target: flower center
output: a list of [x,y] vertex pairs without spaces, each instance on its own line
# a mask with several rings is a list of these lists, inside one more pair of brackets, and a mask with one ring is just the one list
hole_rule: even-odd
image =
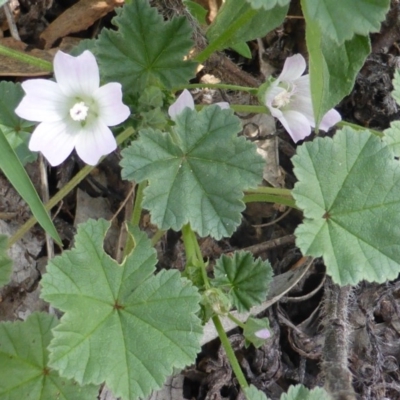
[[69,112],[71,117],[74,121],[85,121],[88,115],[89,109],[89,107],[83,102],[79,102],[75,104],[72,107]]
[[276,107],[277,108],[281,108],[285,106],[290,103],[291,97],[295,92],[296,90],[295,86],[289,85],[289,87],[281,92],[277,95],[275,97],[272,102],[272,106]]

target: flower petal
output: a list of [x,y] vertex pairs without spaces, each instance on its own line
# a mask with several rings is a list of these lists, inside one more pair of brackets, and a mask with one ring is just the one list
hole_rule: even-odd
[[15,110],[15,113],[20,117],[30,121],[44,121],[48,122],[62,120],[68,113],[68,109],[66,105],[67,101],[66,97],[60,90],[57,83],[48,80],[40,79],[33,79],[22,82],[22,87],[26,94]]
[[315,122],[313,109],[311,97],[303,96],[297,94],[292,97],[290,104],[283,110],[285,113],[285,110],[290,111],[296,111],[302,114],[306,117],[309,122],[310,126],[315,126]]
[[298,141],[303,139],[311,133],[311,127],[309,122],[305,116],[299,112],[295,111],[284,111],[282,117],[278,118],[289,134],[292,138],[294,142],[298,142]]
[[265,339],[265,340],[271,337],[271,333],[268,328],[264,328],[259,330],[254,333],[256,337],[260,338],[261,339]]
[[282,71],[277,80],[283,82],[287,81],[290,82],[295,80],[299,78],[304,72],[306,68],[306,62],[304,58],[301,54],[296,54],[287,58]]
[[99,107],[99,118],[108,126],[114,126],[119,124],[126,120],[129,117],[130,113],[129,107],[123,104],[122,99],[122,88],[121,84],[117,83],[109,83],[99,88],[94,92],[93,97],[96,100]]
[[307,97],[311,97],[310,78],[309,73],[298,78],[294,83],[294,84],[296,88],[296,93]]
[[272,105],[272,103],[276,97],[277,96],[281,93],[286,91],[285,89],[279,86],[275,85],[271,85],[268,89],[265,94],[265,104],[269,109]]
[[62,163],[70,154],[74,148],[77,131],[75,131],[72,125],[65,123],[65,121],[60,121],[56,122],[43,122],[37,126],[32,135],[29,144],[29,149],[33,151],[40,151],[53,167]]
[[320,129],[324,131],[328,131],[329,129],[340,121],[341,121],[341,116],[335,109],[331,109],[325,114],[320,123],[319,128]]
[[95,57],[90,51],[86,50],[81,55],[74,57],[60,51],[57,52],[54,59],[54,71],[57,82],[62,92],[68,97],[79,96],[92,96],[93,92],[99,88],[100,81],[99,78],[99,69]]
[[213,103],[218,106],[222,109],[228,109],[230,108],[230,104],[227,102],[216,102],[218,103]]
[[78,156],[86,163],[90,165],[96,165],[101,157],[114,151],[117,146],[116,141],[110,129],[100,120],[97,120],[90,125],[84,128],[77,137],[75,147]]
[[168,112],[168,113],[172,120],[175,120],[176,116],[180,114],[186,107],[188,107],[193,110],[195,107],[193,98],[190,92],[186,89],[180,94],[180,95],[174,103],[169,107]]

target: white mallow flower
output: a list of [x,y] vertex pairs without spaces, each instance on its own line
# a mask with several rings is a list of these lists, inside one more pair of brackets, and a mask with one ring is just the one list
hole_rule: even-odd
[[[309,75],[302,75],[306,68],[306,62],[304,58],[300,53],[286,59],[282,72],[277,79],[270,84],[265,93],[264,97],[265,103],[272,115],[279,120],[295,142],[303,139],[311,133],[311,127],[315,127],[315,121],[312,104],[311,96]],[[340,114],[336,110],[332,109],[325,114],[320,123],[319,129],[326,131],[341,120]]]
[[56,82],[42,79],[28,80],[21,84],[26,94],[15,111],[18,116],[30,121],[40,122],[32,134],[29,144],[29,150],[42,152],[52,166],[60,165],[75,148],[78,155],[86,164],[96,165],[101,157],[110,153],[116,149],[117,144],[112,132],[108,127],[117,125],[126,120],[130,114],[129,108],[122,103],[122,91],[120,83],[109,83],[100,87],[99,69],[95,57],[91,52],[87,51],[76,57],[58,51],[54,59],[54,73]]
[[[195,106],[193,98],[190,92],[186,89],[184,89],[175,102],[168,108],[168,113],[171,119],[175,121],[177,115],[178,115],[187,107],[193,110],[195,109]],[[219,102],[214,104],[217,105],[222,109],[227,109],[230,107],[228,102]]]

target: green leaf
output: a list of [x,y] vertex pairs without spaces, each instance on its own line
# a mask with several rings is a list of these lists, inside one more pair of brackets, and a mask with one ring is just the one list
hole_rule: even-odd
[[174,368],[181,368],[193,362],[200,348],[202,329],[199,319],[194,315],[199,309],[200,297],[196,289],[176,271],[162,271],[154,276],[156,253],[146,235],[129,226],[130,233],[134,236],[135,248],[120,265],[103,251],[103,241],[110,224],[104,220],[90,221],[79,226],[75,241],[75,248],[51,260],[41,282],[43,298],[64,312],[59,325],[54,329],[54,338],[50,345],[50,365],[58,370],[62,376],[73,378],[82,384],[93,383],[98,384],[105,381],[116,397],[133,400],[146,397],[152,390],[160,388],[166,377],[172,374]]
[[27,173],[1,130],[0,131],[0,147],[1,151],[0,164],[0,168],[4,174],[21,196],[27,203],[38,222],[45,230],[57,243],[62,244],[61,240],[57,232],[49,215],[39,197]]
[[25,121],[16,115],[14,111],[24,96],[24,92],[20,84],[15,84],[11,82],[2,81],[0,84],[0,128],[5,135],[10,145],[17,155],[22,164],[24,165],[29,162],[34,162],[37,158],[37,154],[30,151],[28,147],[28,143],[30,138],[30,127],[35,124],[31,122]]
[[168,89],[187,83],[194,75],[196,63],[189,61],[184,61],[182,57],[186,56],[193,45],[191,38],[192,30],[186,18],[182,17],[176,17],[169,21],[164,21],[162,16],[158,14],[156,9],[149,6],[148,0],[137,0],[116,9],[117,15],[112,22],[118,27],[118,31],[103,29],[96,43],[96,52],[103,78],[109,81],[120,82],[123,86],[125,92],[141,93],[146,86],[162,84]]
[[139,139],[121,153],[123,158],[121,162],[123,178],[140,182],[148,180],[149,184],[144,193],[143,207],[150,210],[153,223],[157,224],[163,230],[172,229],[177,231],[189,222],[192,229],[202,236],[210,235],[218,239],[224,236],[231,236],[241,220],[241,212],[244,208],[243,198],[243,190],[254,187],[261,181],[264,161],[256,152],[255,145],[236,135],[240,130],[240,121],[231,110],[222,110],[217,105],[205,107],[199,112],[187,108],[178,116],[172,133],[164,133],[150,129],[141,131]]
[[[268,318],[261,318],[263,319],[257,318],[249,317],[245,324],[245,329],[244,327],[243,333],[245,337],[245,346],[248,347],[251,343],[257,348],[261,347],[272,335],[270,327]],[[262,338],[258,335],[269,335],[268,337]]]
[[242,56],[246,58],[251,59],[252,57],[251,51],[247,43],[245,42],[240,42],[230,47],[232,48],[232,49]]
[[331,396],[322,388],[317,387],[311,390],[307,389],[304,385],[297,385],[295,386],[291,386],[286,394],[282,394],[280,400],[331,400]]
[[310,19],[317,23],[326,36],[328,36],[335,42],[340,45],[346,41],[352,39],[355,34],[366,36],[371,32],[378,32],[380,29],[380,23],[384,20],[390,5],[390,0],[317,0],[302,0],[301,4],[304,12],[306,8]]
[[12,260],[8,257],[7,250],[8,237],[4,235],[0,235],[0,287],[4,286],[4,285],[8,284],[9,281],[12,273]]
[[269,10],[275,7],[283,7],[289,4],[291,0],[246,0],[251,6],[252,8],[257,9],[264,8],[265,10]]
[[299,181],[292,192],[298,207],[304,210],[305,220],[296,230],[296,244],[304,254],[316,257],[323,256],[328,272],[336,283],[343,285],[354,285],[363,280],[381,282],[396,278],[400,271],[400,165],[393,157],[392,151],[377,137],[368,131],[357,131],[347,127],[335,134],[334,138],[320,138],[298,147],[298,153],[292,160],[295,167],[294,171]]
[[370,51],[370,45],[368,37],[357,35],[352,38],[339,45],[332,39],[325,34],[325,30],[320,28],[318,22],[311,18],[307,0],[302,0],[303,11],[306,22],[306,38],[309,55],[309,64],[310,82],[314,112],[316,123],[318,124],[327,111],[338,104],[343,98],[351,92],[357,75]]
[[199,25],[206,26],[207,24],[207,17],[208,11],[203,7],[199,4],[193,1],[187,0],[183,0],[183,3],[187,8],[192,16],[196,19],[199,24]]
[[[383,140],[387,145],[392,150],[395,157],[400,157],[400,121],[392,121],[390,127],[383,132],[384,133]],[[400,105],[400,74],[399,70],[395,70],[393,82],[394,90],[390,93],[395,100],[398,105]]]
[[250,385],[249,387],[243,389],[247,400],[269,400],[265,394],[261,391],[257,389],[254,385]]
[[264,261],[260,258],[255,260],[250,252],[241,251],[234,253],[232,258],[224,255],[217,260],[214,270],[215,279],[212,280],[213,286],[223,288],[229,293],[233,304],[239,312],[249,311],[251,307],[262,303],[266,298],[269,287],[272,280],[273,272],[272,268],[268,260]]
[[205,34],[210,41],[210,46],[215,42],[215,50],[231,47],[240,42],[246,42],[264,36],[277,27],[284,21],[288,8],[288,3],[280,7],[275,7],[271,10],[254,10],[246,0],[227,0]]
[[392,151],[394,156],[396,157],[400,157],[400,121],[393,121],[390,126],[391,127],[387,129],[383,132],[384,134],[383,140],[386,144]]
[[82,387],[73,382],[60,377],[48,364],[48,353],[47,348],[52,337],[52,330],[57,324],[56,317],[43,313],[34,313],[29,316],[25,322],[4,322],[0,323],[0,399],[19,400],[23,399],[36,400],[48,400],[52,399],[67,400],[96,400],[98,393],[98,388],[93,385]]
[[394,87],[394,89],[391,93],[392,96],[395,100],[398,105],[400,105],[400,71],[397,69],[396,69],[394,74],[394,78],[392,82]]

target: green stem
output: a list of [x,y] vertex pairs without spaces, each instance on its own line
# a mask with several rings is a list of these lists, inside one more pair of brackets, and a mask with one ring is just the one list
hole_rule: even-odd
[[226,45],[233,36],[238,29],[244,25],[248,23],[248,21],[252,19],[257,12],[257,11],[249,7],[247,11],[245,12],[237,19],[233,23],[229,25],[228,29],[227,29],[213,41],[201,52],[196,56],[195,60],[200,63],[202,63],[210,57],[210,55],[216,51],[227,47]]
[[0,45],[0,54],[17,60],[44,70],[49,72],[53,72],[53,66],[51,62],[44,60],[40,58],[23,53],[12,49],[2,45]]
[[340,121],[338,124],[337,122],[337,126],[341,128],[347,126],[359,131],[364,130],[368,130],[375,135],[379,137],[383,137],[384,135],[384,133],[376,130],[360,126],[360,125],[355,124],[345,121]]
[[[245,113],[266,114],[270,114],[270,113],[266,107],[261,105],[260,106],[250,105],[230,104],[229,107],[236,112]],[[200,105],[195,105],[196,110],[200,110],[203,108],[209,106],[204,104],[198,104]]]
[[256,96],[258,92],[258,88],[251,87],[237,86],[239,85],[224,84],[219,83],[217,84],[191,84],[174,87],[172,91],[174,92],[185,89],[191,89],[200,88],[209,89],[220,89],[236,91],[245,91],[251,93],[251,94]]
[[294,208],[299,209],[296,205],[295,200],[287,197],[270,195],[269,194],[265,194],[259,193],[261,194],[248,194],[243,197],[243,201],[246,203],[258,202],[262,202],[275,203],[285,205]]
[[165,233],[165,231],[163,230],[158,229],[157,231],[151,239],[152,246],[155,246],[157,243],[162,237]]
[[147,185],[147,181],[142,181],[144,182],[139,183],[137,187],[134,207],[131,219],[131,224],[134,226],[139,226],[140,220],[141,218],[142,208],[143,192]]
[[[96,167],[92,166],[86,165],[54,196],[53,196],[45,206],[45,210],[49,211],[58,203],[72,190]],[[35,225],[37,221],[35,217],[31,217],[8,241],[8,248],[10,247],[20,239]],[[130,127],[120,134],[116,139],[118,145],[124,141],[134,133],[134,129]],[[103,157],[99,162],[105,158]]]
[[252,194],[268,194],[287,197],[291,199],[292,197],[291,191],[290,189],[282,188],[277,188],[271,187],[261,186],[254,189],[252,189],[245,191],[245,195]]
[[[141,217],[142,209],[143,191],[147,185],[147,181],[144,181],[137,185],[135,199],[134,207],[130,222],[134,226],[139,226]],[[123,255],[124,258],[128,256],[134,248],[135,244],[134,239],[128,233],[125,245]]]
[[225,350],[226,354],[231,366],[234,373],[242,389],[248,388],[248,384],[242,371],[232,347],[220,321],[219,317],[215,315],[212,319],[218,334],[221,341],[221,343]]
[[245,324],[241,321],[235,317],[230,313],[229,314],[228,312],[227,317],[231,320],[238,326],[244,330],[245,328]]
[[209,290],[211,286],[208,278],[206,268],[206,264],[204,263],[200,248],[195,234],[193,230],[191,229],[190,224],[186,224],[182,229],[182,236],[184,244],[187,263],[186,266],[187,267],[189,263],[196,265],[200,268],[205,288]]

